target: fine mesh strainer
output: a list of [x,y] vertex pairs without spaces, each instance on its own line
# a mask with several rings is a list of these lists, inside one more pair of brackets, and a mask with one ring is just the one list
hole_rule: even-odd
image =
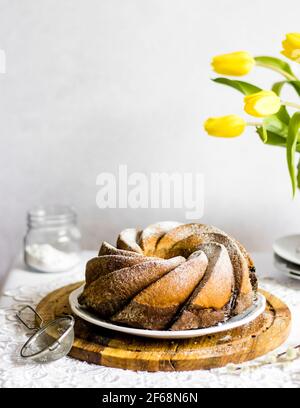
[[[21,357],[26,359],[30,359],[41,363],[45,363],[57,360],[68,354],[72,347],[74,340],[74,318],[69,315],[57,318],[45,324],[39,314],[30,306],[26,304],[16,315],[17,319],[29,330],[36,331],[29,338],[23,346],[20,353]],[[23,316],[26,312],[31,314],[34,318],[33,323],[30,324]]]

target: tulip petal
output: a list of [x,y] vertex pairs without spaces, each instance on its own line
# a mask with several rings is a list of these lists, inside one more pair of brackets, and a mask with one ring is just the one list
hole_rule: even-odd
[[212,136],[219,137],[223,137],[228,138],[240,136],[244,132],[246,125],[244,119],[236,115],[230,115],[221,117],[213,118],[208,118],[204,124],[204,127],[207,133]]
[[286,39],[282,42],[283,50],[281,53],[288,58],[299,63],[300,63],[300,33],[290,33],[286,35]]
[[250,115],[256,117],[265,117],[270,116],[276,114],[280,110],[281,106],[281,99],[277,96],[275,92],[271,91],[261,91],[251,95],[246,96],[244,99],[245,105],[244,110]]
[[212,61],[212,67],[214,71],[220,74],[232,76],[243,76],[249,73],[253,68],[255,64],[255,60],[249,53],[244,51],[239,51],[241,52],[237,52],[215,56]]

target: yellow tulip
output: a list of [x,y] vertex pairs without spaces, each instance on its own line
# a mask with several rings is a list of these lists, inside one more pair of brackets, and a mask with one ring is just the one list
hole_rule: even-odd
[[297,62],[300,63],[300,33],[291,33],[286,35],[286,39],[282,42],[283,47],[283,51],[281,53],[288,58]]
[[240,136],[244,132],[246,125],[244,119],[236,115],[230,115],[226,116],[213,118],[210,118],[205,122],[204,127],[208,134],[212,136],[230,138]]
[[281,106],[281,100],[274,91],[261,91],[251,95],[246,96],[244,99],[245,105],[245,109],[246,113],[255,117],[266,117],[275,114],[280,110]]
[[228,54],[220,55],[213,58],[212,63],[212,67],[214,71],[218,73],[223,75],[236,76],[242,76],[248,74],[253,68],[255,64],[254,58],[247,52],[242,51],[240,52],[236,52]]

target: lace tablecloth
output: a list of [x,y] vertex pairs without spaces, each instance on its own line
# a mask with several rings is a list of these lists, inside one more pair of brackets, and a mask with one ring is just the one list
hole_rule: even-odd
[[[271,254],[254,254],[260,277],[260,286],[276,295],[286,302],[291,309],[293,317],[293,330],[287,343],[274,353],[254,361],[237,366],[233,365],[208,371],[172,372],[168,373],[164,372],[153,373],[129,371],[92,365],[66,357],[58,361],[42,365],[21,360],[19,356],[20,348],[27,338],[26,333],[15,318],[15,314],[21,304],[29,304],[35,306],[42,297],[49,292],[66,284],[78,281],[83,279],[84,261],[92,254],[84,253],[82,266],[76,271],[61,275],[54,275],[34,274],[24,270],[19,266],[12,271],[8,282],[4,288],[0,302],[0,387],[94,387],[98,388],[111,387],[218,387],[300,387],[300,353],[292,347],[300,345],[300,281],[294,281],[284,277],[274,270]],[[277,360],[278,354],[287,351],[285,357]]]

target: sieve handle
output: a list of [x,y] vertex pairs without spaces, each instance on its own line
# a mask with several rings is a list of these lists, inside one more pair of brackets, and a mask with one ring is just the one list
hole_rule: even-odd
[[[25,305],[24,307],[20,309],[16,315],[16,317],[24,326],[30,330],[34,330],[38,329],[42,327],[43,321],[40,315],[29,305]],[[35,321],[37,321],[37,325],[34,325],[34,327],[30,326],[22,317],[22,314],[26,309],[30,310],[33,315],[34,313],[35,318]]]

